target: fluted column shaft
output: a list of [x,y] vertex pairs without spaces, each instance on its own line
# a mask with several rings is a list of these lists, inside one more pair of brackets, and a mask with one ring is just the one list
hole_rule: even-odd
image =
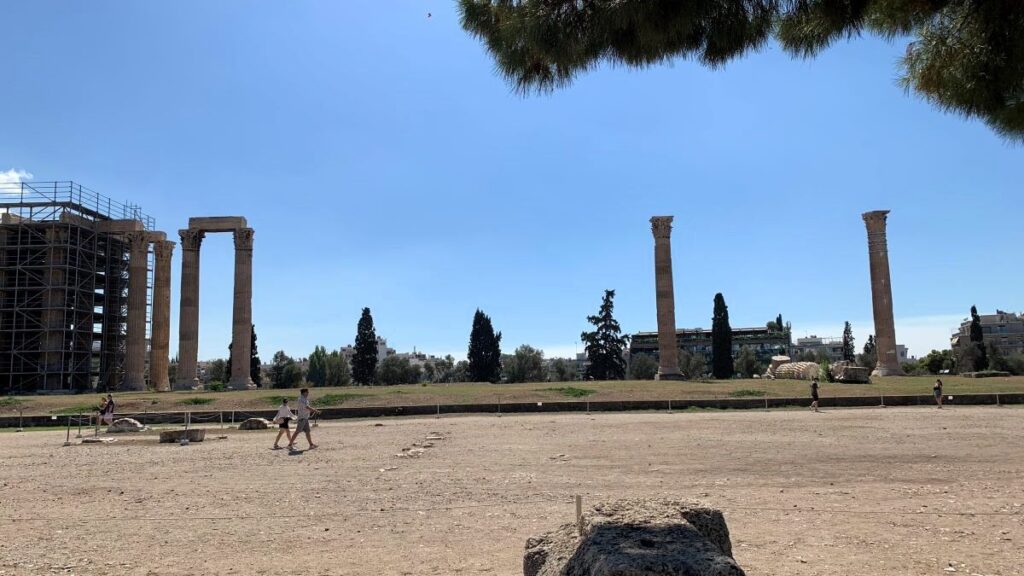
[[179,328],[179,356],[174,389],[189,389],[198,384],[197,371],[199,314],[199,280],[200,250],[204,232],[200,230],[187,229],[179,231],[182,248],[182,262]]
[[127,235],[129,246],[129,276],[126,345],[124,368],[125,372],[121,390],[128,391],[145,391],[146,316],[147,306],[146,298],[148,270],[147,266],[149,238],[145,232],[132,232]]
[[862,215],[867,229],[869,257],[877,362],[871,375],[880,376],[897,375],[902,373],[897,354],[891,285],[886,232],[888,210],[867,212]]
[[232,389],[246,389],[255,387],[252,381],[250,361],[251,353],[252,321],[251,301],[252,297],[252,256],[254,231],[250,228],[242,228],[234,231],[235,254],[233,320],[231,362],[232,367],[229,384]]
[[160,391],[170,391],[170,386],[168,370],[169,358],[170,284],[172,254],[175,245],[174,241],[160,240],[154,243],[155,262],[154,279],[152,328],[150,362],[150,379],[155,390]]
[[672,266],[671,244],[672,216],[665,216],[651,218],[652,231],[655,241],[654,253],[655,261],[656,300],[659,350],[659,364],[658,379],[672,380],[681,378],[678,363],[678,354],[675,321],[674,292]]

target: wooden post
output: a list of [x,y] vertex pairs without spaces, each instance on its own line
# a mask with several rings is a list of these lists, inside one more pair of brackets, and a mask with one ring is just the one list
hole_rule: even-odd
[[68,447],[66,446],[71,446],[70,437],[71,417],[73,416],[68,415],[67,419],[67,423],[66,440],[62,446]]
[[83,419],[81,414],[79,414],[77,418],[78,420],[78,429],[77,433],[76,438],[82,438],[82,421]]
[[582,500],[581,495],[575,495],[576,520],[579,537],[583,537],[582,511]]
[[17,432],[22,432],[23,430],[23,408],[19,407],[19,426],[17,430]]
[[501,398],[499,394],[497,397],[497,403],[498,411],[497,415],[500,419],[501,415]]

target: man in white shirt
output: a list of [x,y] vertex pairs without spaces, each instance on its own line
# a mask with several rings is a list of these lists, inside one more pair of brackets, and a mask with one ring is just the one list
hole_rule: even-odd
[[309,418],[320,411],[311,406],[309,400],[309,392],[308,388],[302,388],[297,403],[297,422],[295,431],[289,442],[289,447],[294,447],[294,444],[300,432],[304,432],[310,449],[314,449],[318,446],[312,442]]

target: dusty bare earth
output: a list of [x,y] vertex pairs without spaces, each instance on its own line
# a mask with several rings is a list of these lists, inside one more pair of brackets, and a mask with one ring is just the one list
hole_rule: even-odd
[[[520,575],[524,539],[573,518],[572,493],[582,493],[586,502],[629,496],[667,496],[699,499],[726,511],[738,562],[752,575],[943,574],[1024,575],[1024,408],[952,408],[941,411],[923,408],[828,411],[597,414],[459,417],[332,422],[313,429],[321,448],[297,454],[270,450],[274,431],[238,432],[187,447],[158,445],[152,436],[105,445],[62,446],[63,432],[0,433],[0,574],[461,574]],[[416,458],[395,456],[430,436],[440,436]]]

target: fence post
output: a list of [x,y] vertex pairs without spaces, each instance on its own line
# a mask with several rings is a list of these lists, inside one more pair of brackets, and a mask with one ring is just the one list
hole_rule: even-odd
[[23,408],[19,407],[19,427],[17,428],[17,432],[23,432]]
[[498,411],[497,415],[500,419],[501,415],[501,398],[499,394],[497,397],[497,403]]
[[72,445],[70,439],[71,415],[67,415],[67,424],[66,439],[62,446],[68,447]]
[[1000,399],[998,391],[995,395],[996,397],[996,405],[998,406],[1002,405],[1000,403]]
[[880,394],[880,405],[881,407],[885,407],[884,398],[884,394]]
[[670,398],[668,401],[668,413],[672,414],[672,402]]
[[220,426],[223,430],[224,427],[223,414],[222,410],[219,414],[220,420]]
[[78,429],[77,433],[76,438],[82,438],[82,414],[78,414]]
[[189,446],[188,433],[190,421],[190,412],[185,412],[185,433],[182,437],[180,442],[180,446]]
[[436,404],[437,408],[436,419],[439,419],[440,415],[440,412],[439,403]]

